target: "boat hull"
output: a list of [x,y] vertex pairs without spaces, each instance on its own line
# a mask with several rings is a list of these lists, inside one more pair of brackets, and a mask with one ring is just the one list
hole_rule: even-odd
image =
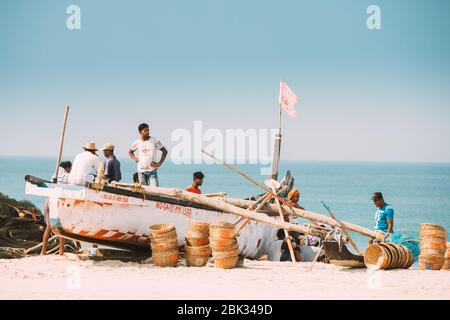
[[[37,185],[27,181],[26,186],[26,193],[48,198],[49,217],[52,230],[57,234],[71,239],[100,244],[123,249],[145,251],[150,249],[149,226],[153,224],[166,223],[174,224],[177,230],[179,245],[185,245],[184,237],[187,231],[190,219],[208,222],[219,220],[232,222],[236,219],[234,215],[213,210],[209,208],[171,198],[156,196],[149,198],[140,193],[119,188],[109,187],[102,190],[96,190],[89,186],[82,187],[71,185],[60,185],[47,183]],[[276,236],[277,229],[269,225],[252,221],[241,230],[238,237],[239,253],[245,257],[255,259],[267,253]]]

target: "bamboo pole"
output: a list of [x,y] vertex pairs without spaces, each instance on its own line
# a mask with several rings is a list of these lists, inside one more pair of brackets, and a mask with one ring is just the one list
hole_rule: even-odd
[[[341,224],[332,218],[296,208],[292,207],[283,199],[270,190],[242,172],[238,170],[232,166],[218,159],[204,150],[202,152],[216,161],[222,164],[231,170],[237,173],[249,181],[263,190],[271,194],[275,198],[288,207],[292,208],[291,212],[296,216],[302,217],[306,219],[327,224],[332,225],[338,227],[342,224],[346,228],[372,238],[377,238],[377,233],[367,228],[361,227],[341,220]],[[271,208],[271,212],[277,212],[277,208]],[[267,206],[272,207],[269,203]]]
[[[287,245],[290,253],[291,259],[292,262],[296,262],[295,255],[293,249],[292,243],[289,238],[289,232],[285,229],[283,230],[285,235]],[[280,203],[277,198],[275,200],[280,218],[281,219],[284,221],[284,217],[282,208]],[[274,188],[272,186],[272,191],[275,192]]]
[[265,214],[244,209],[220,200],[216,199],[174,188],[154,188],[146,186],[142,186],[143,190],[147,193],[154,195],[162,195],[180,199],[191,202],[208,206],[218,211],[225,212],[233,214],[256,221],[269,224],[280,229],[285,229],[289,231],[295,231],[306,234],[310,233],[310,229],[303,226],[277,220],[270,217]]
[[59,169],[61,161],[62,153],[63,149],[64,139],[67,121],[69,110],[69,106],[66,106],[62,126],[61,131],[59,144],[58,153],[56,165],[55,174],[55,178],[53,179],[53,183],[57,183],[58,179]]
[[321,200],[322,205],[325,207],[331,217],[340,224],[340,228],[342,232],[345,235],[352,246],[359,255],[361,255],[361,252],[359,248],[353,240],[349,234],[346,228],[342,224],[339,220],[336,219],[335,215],[331,210],[329,206],[327,205]]
[[[356,225],[352,223],[341,220],[338,222],[334,219],[330,217],[320,214],[314,213],[309,211],[296,208],[292,207],[289,207],[288,213],[294,216],[303,218],[321,223],[339,227],[343,226],[347,229],[358,233],[371,238],[377,238],[378,233],[374,231],[367,228]],[[241,207],[247,207],[252,204],[252,200],[246,200],[230,198],[221,200],[223,201],[236,206]],[[261,207],[261,212],[272,213],[276,213],[277,209],[275,205],[268,203],[266,203],[262,209]]]
[[204,194],[204,196],[211,197],[224,197],[228,194],[223,192],[222,192],[220,193]]
[[[259,199],[258,200],[264,199],[259,203],[259,205],[257,201],[255,201],[254,205],[253,205],[246,209],[249,210],[253,210],[256,212],[258,212],[261,207],[268,201],[272,198],[269,194],[266,193],[266,194]],[[238,221],[234,224],[237,225],[241,220],[245,220],[239,228],[238,231],[242,230],[250,221],[250,219],[248,218],[243,219],[245,218],[240,217]],[[256,208],[253,207],[257,206],[256,207]]]
[[[321,223],[338,227],[343,226],[347,229],[371,238],[377,238],[378,233],[367,228],[359,226],[349,222],[344,221],[340,221],[340,224],[335,220],[330,217],[304,210],[292,207],[288,207],[287,212],[294,216],[303,218]],[[249,207],[253,205],[255,201],[231,198],[215,199],[202,196],[207,199],[218,201],[241,209],[245,211]],[[173,190],[178,190],[180,189],[158,188],[152,188],[138,184],[138,186],[150,193],[175,197]],[[272,213],[277,214],[278,212],[277,206],[266,202],[260,209],[260,213]],[[114,183],[113,185],[131,188],[136,187],[136,184],[122,183]],[[203,202],[195,202],[207,205],[210,204]],[[168,193],[164,192],[168,190],[172,190]],[[303,230],[308,230],[307,228],[303,227]],[[227,210],[217,209],[221,211],[225,211]],[[293,230],[287,229],[290,231],[296,231],[298,230]],[[265,215],[266,218],[273,220]],[[298,231],[302,233],[306,231]],[[270,190],[270,194],[273,195],[273,194]],[[248,216],[245,214],[244,218]]]
[[271,195],[273,197],[277,199],[282,203],[288,206],[289,204],[275,193],[266,187],[262,185],[255,180],[250,177],[232,166],[217,158],[211,154],[202,149],[201,151],[205,154],[210,157],[214,160],[220,163],[243,177],[250,182]]

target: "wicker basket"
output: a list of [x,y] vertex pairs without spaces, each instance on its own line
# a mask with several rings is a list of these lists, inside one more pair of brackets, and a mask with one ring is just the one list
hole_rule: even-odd
[[175,267],[177,266],[179,254],[178,251],[170,251],[172,252],[156,253],[152,254],[153,261],[157,266],[164,267]]
[[206,265],[208,263],[209,259],[209,255],[207,256],[192,255],[186,253],[185,256],[186,261],[186,265],[190,267],[202,267]]
[[216,252],[213,252],[214,262],[216,267],[224,269],[229,269],[236,268],[239,257],[237,253],[231,252],[224,252],[220,253]]
[[157,253],[168,252],[174,251],[178,249],[178,243],[177,239],[170,239],[172,240],[162,241],[151,241],[151,248],[153,253]]
[[172,231],[175,231],[175,226],[172,224],[156,224],[150,226],[150,233],[154,236],[159,236],[168,233]]
[[434,238],[438,238],[445,239],[446,237],[446,231],[443,227],[436,224],[425,223],[420,225],[420,239]]
[[214,221],[216,222],[212,222],[209,226],[210,229],[219,228],[223,228],[234,229],[235,227],[235,225],[229,222],[225,221]]
[[197,231],[208,236],[209,234],[209,224],[205,222],[193,220],[191,220],[189,224],[189,230],[192,231]]
[[441,255],[430,255],[426,256],[420,255],[419,258],[419,265],[420,269],[425,270],[440,270],[442,267],[444,263],[444,257]]
[[209,257],[211,253],[211,249],[208,244],[204,246],[197,247],[185,246],[185,253],[191,255],[203,256],[207,256]]

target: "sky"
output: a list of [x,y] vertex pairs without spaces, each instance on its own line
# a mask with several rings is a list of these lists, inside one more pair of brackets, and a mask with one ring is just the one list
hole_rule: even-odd
[[[449,1],[375,0],[304,0],[250,1],[224,0],[167,1],[109,0],[44,0],[38,1],[6,0],[0,2],[0,156],[56,156],[64,107],[71,106],[64,148],[64,156],[75,155],[86,140],[94,140],[100,145],[106,142],[115,143],[117,155],[124,156],[133,140],[137,138],[137,125],[142,122],[151,123],[151,132],[171,150],[175,146],[170,135],[177,129],[184,128],[192,132],[195,120],[201,120],[205,129],[271,129],[277,126],[279,81],[283,79],[300,98],[297,120],[283,115],[282,159],[291,160],[450,162],[450,38]],[[81,30],[69,30],[66,26],[67,6],[77,4],[81,10]],[[377,4],[381,10],[381,30],[369,30],[366,25],[368,5]]]

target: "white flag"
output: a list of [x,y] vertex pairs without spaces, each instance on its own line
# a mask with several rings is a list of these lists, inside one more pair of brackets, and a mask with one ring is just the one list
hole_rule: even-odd
[[292,91],[285,82],[281,81],[280,82],[279,103],[281,107],[288,115],[292,117],[296,117],[297,116],[297,112],[294,107],[295,105],[299,103],[299,99]]

